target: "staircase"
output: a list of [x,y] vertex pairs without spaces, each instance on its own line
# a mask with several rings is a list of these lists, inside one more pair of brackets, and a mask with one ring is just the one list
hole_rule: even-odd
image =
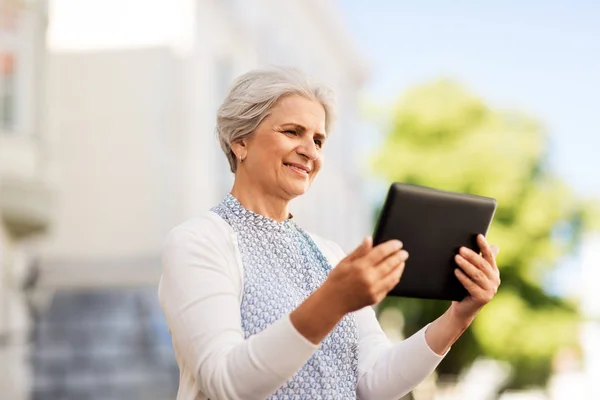
[[37,316],[32,340],[31,363],[33,370],[32,400],[103,400],[138,399],[151,400],[174,399],[177,390],[179,371],[173,355],[170,336],[158,302],[155,288],[112,290],[108,289],[59,291],[53,296],[52,303],[43,315]]

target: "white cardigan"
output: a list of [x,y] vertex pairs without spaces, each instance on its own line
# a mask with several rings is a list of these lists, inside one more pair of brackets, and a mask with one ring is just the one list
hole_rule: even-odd
[[[241,325],[240,307],[243,290],[243,267],[235,233],[229,225],[215,213],[207,212],[174,228],[167,236],[163,250],[162,271],[158,292],[161,305],[165,313],[180,371],[180,381],[177,400],[237,400],[264,399],[272,394],[301,368],[318,348],[299,333],[292,324],[288,315],[259,333],[245,340]],[[354,313],[359,335],[359,356],[357,398],[365,400],[397,399],[410,391],[436,368],[443,357],[433,352],[426,343],[424,334],[426,327],[402,342],[391,344],[382,330],[371,307],[366,307]],[[333,267],[345,256],[339,245],[314,235],[310,235]]]

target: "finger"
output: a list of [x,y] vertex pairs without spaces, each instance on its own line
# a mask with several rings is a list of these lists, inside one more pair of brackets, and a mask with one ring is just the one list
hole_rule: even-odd
[[405,266],[405,262],[402,263],[395,267],[382,281],[384,286],[383,290],[387,293],[393,289],[399,282],[404,271]]
[[457,278],[469,293],[471,296],[476,297],[484,290],[471,279],[461,270],[457,268],[454,271]]
[[495,273],[493,268],[484,257],[476,253],[472,250],[466,247],[462,247],[459,252],[460,255],[476,267],[485,273],[488,277],[493,277]]
[[368,236],[369,237],[364,238],[360,245],[348,255],[347,255],[346,259],[349,260],[353,260],[364,256],[367,255],[372,248],[372,237]]
[[491,248],[486,239],[484,235],[480,234],[479,234],[477,238],[477,241],[480,248],[482,254],[484,258],[491,266],[495,268],[496,266],[495,257]]
[[403,245],[401,241],[397,240],[390,240],[378,245],[371,250],[367,256],[366,254],[365,260],[371,265],[376,265],[389,256],[395,252],[401,250]]
[[391,272],[400,264],[404,262],[408,259],[409,253],[405,250],[399,250],[389,256],[377,265],[377,272],[382,276],[386,276]]
[[491,286],[490,277],[483,271],[472,264],[458,253],[455,257],[455,260],[457,264],[466,275],[481,288],[485,289]]

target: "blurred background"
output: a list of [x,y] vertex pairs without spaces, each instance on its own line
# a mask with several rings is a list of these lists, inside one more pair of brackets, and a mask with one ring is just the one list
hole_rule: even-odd
[[[401,181],[498,198],[499,207],[488,239],[500,246],[501,290],[449,353],[436,373],[413,392],[412,400],[477,400],[600,399],[600,116],[597,99],[600,87],[600,3],[592,1],[397,1],[373,0],[0,0],[0,399],[171,399],[177,391],[178,373],[168,331],[156,295],[162,239],[172,227],[220,202],[234,181],[214,135],[215,112],[233,78],[253,67],[270,64],[293,65],[333,87],[338,97],[339,121],[326,149],[326,164],[310,193],[293,203],[293,212],[304,228],[336,241],[348,252],[370,233],[390,182]],[[389,298],[378,306],[380,322],[392,340],[401,340],[441,314],[448,304],[444,302]]]

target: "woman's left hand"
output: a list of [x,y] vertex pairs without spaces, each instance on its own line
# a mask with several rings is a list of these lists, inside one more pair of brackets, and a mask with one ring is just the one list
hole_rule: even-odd
[[485,237],[480,234],[477,238],[477,242],[481,250],[481,255],[463,246],[455,257],[456,262],[460,268],[455,269],[455,274],[459,280],[470,294],[460,302],[454,301],[451,307],[454,315],[468,323],[470,323],[481,308],[489,302],[494,297],[498,290],[500,283],[500,274],[496,262],[496,257],[499,251],[497,246],[489,245]]

